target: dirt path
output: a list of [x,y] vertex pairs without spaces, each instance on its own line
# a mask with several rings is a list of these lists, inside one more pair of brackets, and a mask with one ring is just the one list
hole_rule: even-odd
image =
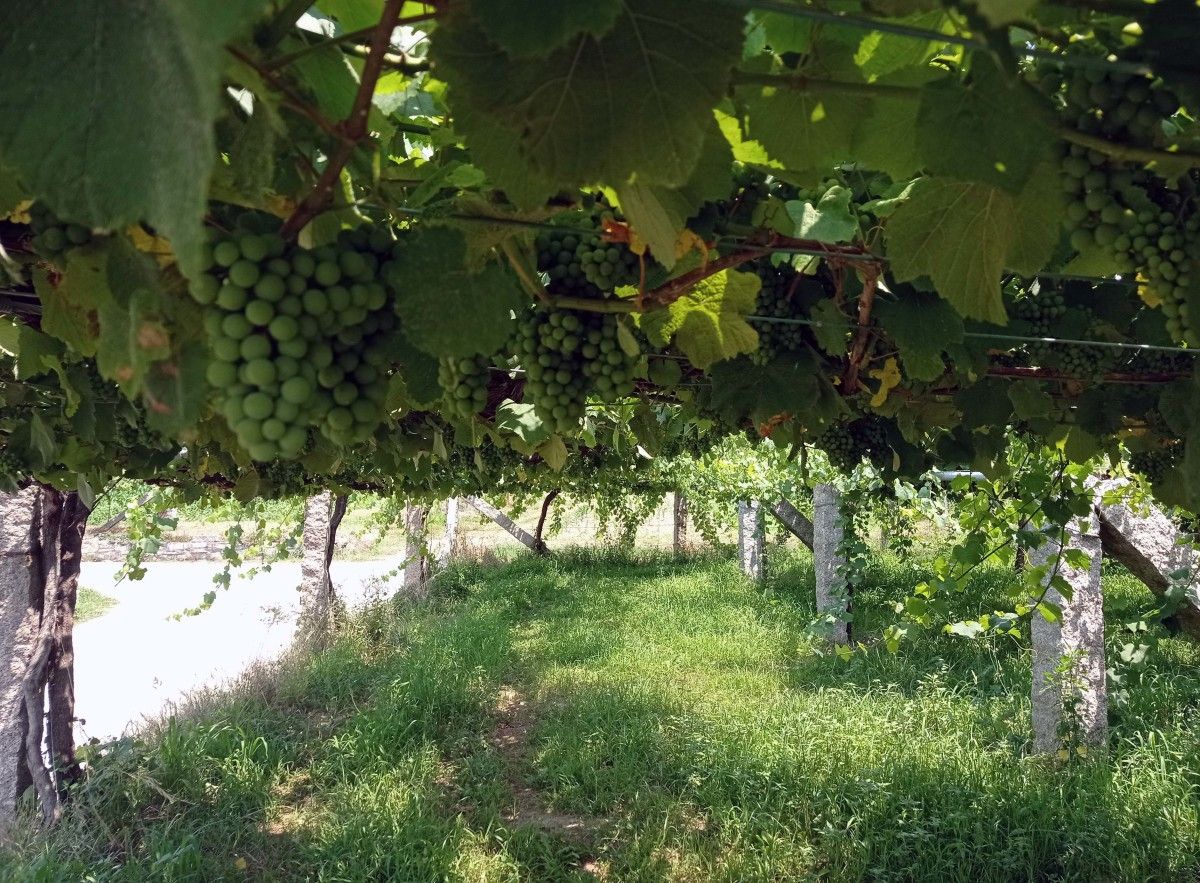
[[506,783],[512,800],[502,817],[510,826],[533,828],[560,839],[584,851],[578,868],[597,877],[603,876],[602,868],[591,856],[609,824],[607,819],[595,816],[558,812],[550,808],[542,794],[527,784],[528,773],[536,761],[532,754],[529,738],[533,722],[532,708],[522,694],[512,686],[502,686],[495,707],[496,724],[488,738],[503,760]]
[[[167,562],[147,564],[147,575],[139,582],[113,583],[119,564],[107,562],[84,562],[80,583],[118,599],[118,605],[97,619],[80,624],[75,631],[78,737],[106,740],[137,729],[147,718],[157,717],[190,692],[227,683],[256,663],[279,657],[292,642],[298,610],[299,563],[283,563],[251,579],[235,579],[229,591],[220,592],[213,607],[200,615],[174,620],[172,615],[198,604],[221,567],[215,562]],[[385,561],[335,562],[331,574],[342,598],[352,606],[365,600],[371,578],[386,573],[394,562]]]

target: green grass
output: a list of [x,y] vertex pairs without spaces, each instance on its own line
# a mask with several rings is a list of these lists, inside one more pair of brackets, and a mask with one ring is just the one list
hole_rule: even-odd
[[78,589],[75,617],[76,624],[101,616],[119,603],[117,599],[85,586]]
[[[31,838],[0,860],[0,879],[18,881],[320,881],[715,880],[1188,880],[1200,873],[1199,647],[1165,635],[1147,666],[1125,677],[1126,700],[1113,711],[1110,749],[1066,764],[1029,758],[1028,651],[1015,642],[930,638],[892,655],[877,649],[846,662],[815,652],[803,629],[813,617],[809,559],[776,552],[770,590],[755,590],[722,560],[567,553],[546,562],[524,557],[492,569],[461,567],[446,575],[434,600],[420,607],[385,603],[362,614],[339,644],[315,657],[300,659],[138,742],[119,743],[99,758],[61,828],[46,842]],[[916,563],[875,564],[856,600],[865,635],[889,621],[891,606],[923,573]],[[507,685],[530,702],[523,746],[504,749],[495,737],[497,695]],[[583,835],[543,831],[507,820],[517,795],[583,821]],[[1105,578],[1113,630],[1146,603],[1145,591],[1114,571]],[[994,569],[982,572],[970,591],[973,605],[999,603],[1010,577]]]

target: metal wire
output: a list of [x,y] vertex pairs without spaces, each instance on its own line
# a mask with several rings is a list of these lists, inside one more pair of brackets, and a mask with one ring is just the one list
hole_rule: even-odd
[[[1141,344],[1096,340],[1064,338],[1040,337],[982,332],[964,331],[963,336],[967,338],[998,340],[1025,343],[1040,343],[1058,345],[1098,347],[1132,351],[1155,352],[1163,352],[1182,355],[1200,356],[1200,349],[1159,345]],[[842,323],[820,320],[749,315],[744,317],[748,320],[769,323],[853,329],[859,327],[849,322]]]

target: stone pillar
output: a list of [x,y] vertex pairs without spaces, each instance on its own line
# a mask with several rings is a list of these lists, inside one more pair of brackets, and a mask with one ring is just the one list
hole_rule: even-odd
[[764,579],[764,530],[761,504],[755,500],[738,502],[738,556],[741,571],[756,583]]
[[305,506],[302,546],[301,581],[301,609],[299,631],[302,638],[321,646],[325,644],[332,629],[336,606],[336,596],[329,572],[336,540],[336,532],[346,508],[346,496],[333,496],[329,490],[308,498]]
[[828,637],[833,644],[846,644],[850,641],[849,624],[850,607],[848,589],[844,575],[846,564],[842,550],[844,535],[840,492],[831,484],[819,484],[814,487],[813,552],[817,616],[830,618]]
[[427,506],[408,503],[405,512],[405,537],[406,541],[403,586],[411,595],[424,596],[429,576],[429,568],[426,520],[428,512]]
[[458,542],[458,497],[450,497],[445,504],[445,529],[437,553],[437,564],[440,569],[447,566],[452,558]]
[[43,601],[43,587],[41,570],[39,489],[32,486],[18,493],[0,495],[0,835],[10,828],[15,819],[17,799],[32,782],[26,761],[25,739],[28,728],[23,692],[23,681],[38,637]]
[[[1045,600],[1059,606],[1062,612],[1059,621],[1050,622],[1036,612],[1032,617],[1032,711],[1035,752],[1054,752],[1061,746],[1064,729],[1073,730],[1073,739],[1088,745],[1103,745],[1107,734],[1106,673],[1101,578],[1101,542],[1096,519],[1092,516],[1081,525],[1073,523],[1065,531],[1066,549],[1051,540],[1029,553],[1029,565],[1050,567],[1042,583],[1047,586]],[[1090,565],[1080,569],[1069,566],[1059,551],[1078,550],[1089,556]],[[1055,574],[1061,575],[1070,586],[1071,597],[1068,601],[1057,588],[1050,584]]]
[[682,554],[688,546],[688,512],[686,495],[676,490],[673,495],[673,550],[676,555]]

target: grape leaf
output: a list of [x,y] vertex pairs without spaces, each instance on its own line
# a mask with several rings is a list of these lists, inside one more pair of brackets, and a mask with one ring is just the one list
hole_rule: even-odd
[[207,385],[197,381],[207,369],[209,358],[206,344],[198,339],[176,341],[168,358],[153,362],[149,367],[144,378],[143,399],[146,404],[146,419],[149,426],[169,436],[177,436],[198,423],[202,415],[209,391]]
[[849,189],[839,185],[831,188],[822,196],[815,207],[809,202],[794,200],[786,203],[787,213],[795,224],[794,236],[801,238],[833,243],[850,242],[858,232],[858,217],[850,208],[852,194]]
[[397,307],[408,339],[425,352],[437,356],[467,356],[494,353],[509,340],[513,328],[510,313],[521,309],[528,302],[515,276],[503,266],[492,264],[473,274],[468,268],[466,242],[461,232],[445,227],[435,227],[419,231],[405,241],[398,256],[384,269],[397,293]]
[[[935,174],[985,183],[1014,192],[1020,191],[1055,142],[1048,124],[1049,106],[1026,86],[1008,77],[986,53],[978,53],[973,56],[969,79],[945,78],[927,84],[923,90],[916,121],[917,146],[925,167]],[[1021,120],[1020,136],[1014,137],[1013,120]]]
[[964,340],[964,326],[961,318],[947,302],[927,293],[907,290],[896,301],[876,300],[874,316],[899,349],[905,372],[912,379],[926,381],[937,380],[945,371],[942,352],[953,352]]
[[526,162],[520,155],[520,140],[516,132],[504,126],[496,125],[495,121],[469,104],[455,108],[455,126],[470,146],[473,160],[486,171],[494,184],[503,190],[511,202],[519,208],[527,210],[545,205],[547,199],[557,192],[558,187]]
[[847,341],[849,334],[849,323],[833,299],[823,299],[812,309],[813,333],[821,349],[831,355],[842,357],[847,351]]
[[[880,31],[870,31],[861,39],[855,54],[855,60],[868,80],[873,80],[881,76],[906,68],[918,67],[931,59],[944,44],[937,41],[923,41],[908,35],[893,34]],[[901,17],[900,23],[932,31],[939,31],[950,21],[947,13],[940,8]]]
[[741,16],[737,9],[703,0],[625,0],[615,26],[601,38],[581,33],[546,58],[515,63],[468,15],[454,16],[435,31],[430,53],[458,108],[469,105],[518,137],[521,157],[555,184],[622,183],[635,176],[643,183],[679,186],[687,180],[698,161],[713,109],[722,98],[741,47]]
[[243,30],[263,5],[263,0],[233,0],[215,5],[173,0],[149,4],[133,0],[45,0],[34,15],[24,4],[0,4],[0,70],[23,72],[0,92],[0,118],[9,122],[0,129],[0,158],[27,184],[32,194],[45,200],[59,216],[93,227],[118,228],[144,220],[170,239],[185,274],[198,274],[207,181],[215,157],[213,123],[218,110],[225,43]]
[[664,346],[674,337],[675,344],[697,368],[704,369],[721,360],[752,351],[758,347],[758,334],[743,318],[753,312],[761,282],[756,274],[725,270],[704,279],[665,309],[641,315],[641,327],[656,345]]
[[744,357],[726,361],[714,366],[710,373],[712,384],[712,406],[727,420],[735,424],[748,416],[759,427],[783,413],[801,419],[807,425],[815,425],[823,420],[833,420],[845,407],[810,352],[805,351],[781,357],[765,365],[757,365]]
[[729,193],[732,158],[729,144],[722,135],[714,119],[711,123],[700,158],[688,181],[679,189],[639,183],[616,186],[620,206],[633,230],[648,244],[655,258],[669,270],[676,263],[676,244],[687,219],[707,200],[715,200]]
[[1030,380],[1013,382],[1009,387],[1008,396],[1013,406],[1013,412],[1016,417],[1022,420],[1031,420],[1047,417],[1053,408],[1054,402],[1042,383]]
[[897,208],[888,223],[888,252],[895,277],[903,282],[928,275],[942,295],[963,315],[1003,325],[1007,320],[1000,288],[1000,279],[1007,257],[1016,245],[1018,220],[1016,202],[1007,192],[979,183],[927,178],[915,184],[906,203]]
[[976,4],[979,13],[994,26],[998,27],[1020,21],[1028,16],[1033,9],[1042,0],[979,0]]
[[536,452],[555,472],[560,472],[566,463],[569,454],[561,436],[555,434],[537,447]]
[[471,0],[471,13],[498,45],[515,58],[543,57],[582,32],[594,37],[603,37],[615,24],[622,7],[620,0]]
[[548,439],[551,433],[549,428],[537,414],[534,404],[505,401],[496,409],[495,428],[513,434],[526,444],[533,447]]
[[745,88],[739,91],[749,118],[748,135],[763,145],[769,155],[791,169],[800,170],[824,169],[835,163],[849,158],[851,140],[861,119],[870,113],[871,99],[830,92],[811,92],[802,87],[768,86],[752,90]]
[[62,368],[62,358],[65,351],[61,342],[26,325],[21,325],[18,332],[16,372],[17,378],[22,380],[49,372],[60,372]]
[[50,274],[40,269],[34,272],[35,288],[42,306],[42,330],[64,342],[74,351],[86,357],[95,356],[99,331],[98,306],[110,297],[105,264],[106,251],[93,247],[72,250],[69,254],[66,269],[61,276]]
[[114,381],[131,397],[140,392],[145,375],[151,363],[170,356],[172,343],[162,310],[164,295],[153,259],[136,251],[126,240],[114,236],[103,253],[108,293],[98,297],[99,334],[96,346],[97,365],[102,375]]
[[1065,210],[1065,200],[1058,163],[1048,159],[1035,168],[1023,191],[1018,196],[1015,207],[1014,239],[1006,257],[1006,267],[1031,277],[1045,267],[1052,257],[1062,234],[1062,220]]
[[336,20],[343,32],[350,32],[373,26],[380,20],[383,8],[383,0],[317,0],[316,7]]

